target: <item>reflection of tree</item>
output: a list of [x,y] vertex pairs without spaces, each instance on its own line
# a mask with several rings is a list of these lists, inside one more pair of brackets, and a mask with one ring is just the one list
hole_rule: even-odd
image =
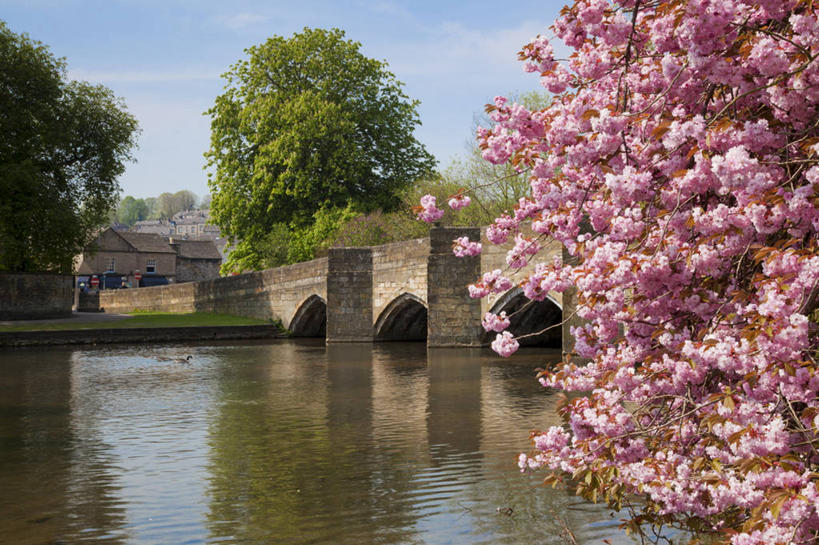
[[326,380],[322,376],[323,349],[300,351],[294,343],[268,346],[254,346],[240,351],[224,353],[220,362],[224,369],[219,379],[218,413],[212,418],[209,429],[209,498],[208,527],[212,538],[230,538],[243,543],[264,543],[275,537],[281,542],[294,541],[307,524],[301,515],[303,498],[314,494],[321,465],[329,461],[331,451],[325,426]]
[[[543,351],[522,351],[506,361],[480,350],[426,350],[423,344],[333,345],[310,341],[213,348],[209,355],[197,353],[194,365],[158,363],[120,350],[4,352],[0,357],[0,484],[4,542],[27,544],[102,540],[108,543],[129,542],[140,536],[126,534],[126,514],[140,514],[129,521],[133,532],[146,532],[145,510],[172,507],[171,527],[152,528],[158,532],[190,532],[196,521],[200,478],[207,478],[204,512],[209,541],[256,544],[281,543],[369,544],[462,542],[496,544],[561,543],[553,512],[569,520],[581,543],[633,543],[617,533],[606,509],[585,504],[563,491],[537,486],[540,477],[520,476],[515,465],[517,452],[528,448],[528,427],[554,425],[553,397],[540,391],[531,369],[544,363]],[[168,447],[197,452],[189,457],[168,455]],[[207,449],[203,449],[202,417],[207,419]],[[512,507],[512,517],[496,511],[497,507]],[[208,456],[206,469],[196,463],[204,452]],[[157,483],[150,473],[174,477]],[[156,542],[176,540],[159,533]]]
[[397,484],[379,465],[372,437],[372,345],[331,345],[325,350],[314,344],[290,343],[256,347],[255,355],[245,351],[242,362],[224,358],[225,371],[220,379],[221,395],[219,411],[210,428],[210,508],[208,523],[212,538],[229,538],[241,543],[287,543],[328,542],[337,543],[408,543],[401,512],[397,513],[390,494]]
[[3,515],[2,537],[7,542],[16,544],[69,542],[98,539],[105,535],[106,543],[124,543],[124,518],[110,462],[93,432],[79,426],[75,395],[72,387],[71,350],[58,349],[45,351],[14,351],[2,353],[0,369],[0,491],[0,511]]

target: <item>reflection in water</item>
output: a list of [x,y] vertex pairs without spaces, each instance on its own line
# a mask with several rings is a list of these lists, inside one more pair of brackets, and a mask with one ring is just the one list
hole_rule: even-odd
[[124,511],[119,504],[119,490],[111,466],[111,458],[93,429],[84,428],[84,418],[76,410],[74,380],[70,351],[17,350],[3,353],[0,359],[0,491],[0,510],[4,542],[19,544],[63,543],[102,540],[108,543],[124,543]]
[[[583,503],[564,492],[538,487],[538,479],[516,472],[516,453],[528,448],[528,428],[556,424],[551,397],[534,382],[532,370],[559,352],[525,350],[505,361],[484,350],[426,349],[422,343],[324,345],[321,340],[166,348],[157,358],[140,347],[0,352],[0,512],[3,543],[242,543],[412,544],[465,543],[508,544],[561,543],[553,512],[569,520],[581,543],[634,543],[621,535],[605,509]],[[191,365],[169,362],[167,356],[194,354]]]

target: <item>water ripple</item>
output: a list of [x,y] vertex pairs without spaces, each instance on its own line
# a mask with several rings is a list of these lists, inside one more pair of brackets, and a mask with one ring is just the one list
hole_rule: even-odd
[[[524,351],[520,359],[502,360],[482,351],[428,351],[418,345],[362,345],[325,347],[322,342],[293,342],[11,351],[0,353],[0,508],[3,532],[0,542],[20,544],[67,543],[153,544],[157,543],[308,544],[558,544],[561,526],[550,513],[558,513],[573,528],[581,543],[632,543],[617,530],[618,520],[599,506],[585,504],[563,491],[539,488],[538,479],[519,474],[515,464],[516,453],[528,446],[529,429],[556,424],[552,397],[534,382],[532,368],[553,354]],[[168,359],[193,354],[190,365]]]

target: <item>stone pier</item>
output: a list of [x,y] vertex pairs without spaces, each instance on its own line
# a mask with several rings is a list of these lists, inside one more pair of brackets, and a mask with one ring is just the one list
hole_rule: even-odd
[[453,239],[465,236],[474,241],[480,240],[480,228],[441,227],[430,230],[430,252],[428,257],[427,282],[428,326],[427,345],[431,347],[464,346],[479,346],[481,342],[481,300],[470,298],[467,286],[481,275],[481,256],[467,257],[456,257],[452,252]]
[[372,248],[331,248],[328,255],[327,284],[327,315],[326,338],[327,343],[340,342],[364,342],[373,340],[373,322],[372,309],[373,279]]

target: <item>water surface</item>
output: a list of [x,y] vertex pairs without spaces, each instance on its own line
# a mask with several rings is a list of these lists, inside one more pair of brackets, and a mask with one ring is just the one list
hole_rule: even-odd
[[[89,543],[138,544],[232,543],[239,544],[560,544],[564,519],[581,544],[601,543],[607,537],[614,544],[634,543],[617,529],[619,522],[604,507],[582,503],[567,492],[539,486],[539,479],[517,472],[516,455],[527,448],[530,430],[556,424],[552,397],[534,381],[533,369],[560,354],[542,350],[525,350],[506,361],[483,349],[428,349],[421,343],[324,345],[322,340],[192,346],[20,349],[0,352],[0,543],[26,544]],[[190,365],[172,360],[192,354]]]

